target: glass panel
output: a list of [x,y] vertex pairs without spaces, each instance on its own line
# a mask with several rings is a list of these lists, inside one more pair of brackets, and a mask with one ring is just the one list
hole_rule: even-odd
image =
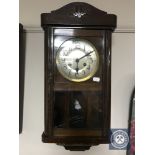
[[103,47],[104,41],[103,37],[91,36],[92,34],[86,37],[79,37],[78,35],[83,35],[77,30],[77,37],[54,35],[54,59],[55,63],[54,72],[54,108],[54,128],[53,132],[54,136],[101,136],[103,128],[103,91],[103,67],[102,69],[103,61]]
[[101,128],[102,116],[102,108],[100,100],[100,98],[102,94],[98,91],[67,91],[63,92],[55,92],[55,96],[54,117],[54,127],[59,128],[93,128]]

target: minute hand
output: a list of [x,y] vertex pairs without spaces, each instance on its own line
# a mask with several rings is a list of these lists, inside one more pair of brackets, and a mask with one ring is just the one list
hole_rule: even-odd
[[95,51],[92,51],[90,52],[78,59],[78,60],[82,59],[87,56],[94,52]]

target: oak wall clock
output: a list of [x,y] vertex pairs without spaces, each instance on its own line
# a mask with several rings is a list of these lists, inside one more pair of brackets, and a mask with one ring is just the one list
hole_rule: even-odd
[[110,116],[111,106],[111,37],[112,33],[116,27],[116,15],[106,13],[86,3],[78,2],[74,2],[50,13],[45,13],[41,14],[41,24],[44,30],[45,38],[45,81],[45,85],[44,124],[44,131],[42,135],[42,141],[46,143],[56,143],[63,146],[69,150],[86,150],[95,145],[109,143]]

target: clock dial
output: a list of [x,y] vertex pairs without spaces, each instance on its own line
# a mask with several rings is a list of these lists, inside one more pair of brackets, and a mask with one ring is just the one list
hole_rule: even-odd
[[98,53],[96,49],[93,44],[86,40],[75,38],[65,41],[61,46],[60,46],[57,52],[56,59],[56,61],[57,67],[62,76],[66,78],[71,81],[80,82],[85,81],[91,78],[96,72],[98,68],[99,62],[99,58]]

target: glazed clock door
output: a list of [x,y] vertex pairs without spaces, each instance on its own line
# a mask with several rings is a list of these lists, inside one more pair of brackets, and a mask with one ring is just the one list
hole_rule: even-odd
[[[57,137],[57,136],[74,137],[90,137],[88,136],[98,137],[102,136],[109,125],[104,117],[106,111],[104,112],[104,86],[106,72],[102,72],[105,65],[104,61],[105,57],[104,42],[105,42],[104,37],[105,32],[100,30],[96,31],[91,30],[72,29],[56,28],[53,31],[54,55],[53,59],[55,65],[54,70],[55,70],[54,81],[54,111],[53,115],[54,120],[53,127],[53,135]],[[87,34],[87,36],[83,36],[83,34]],[[74,34],[70,35],[72,31]]]

